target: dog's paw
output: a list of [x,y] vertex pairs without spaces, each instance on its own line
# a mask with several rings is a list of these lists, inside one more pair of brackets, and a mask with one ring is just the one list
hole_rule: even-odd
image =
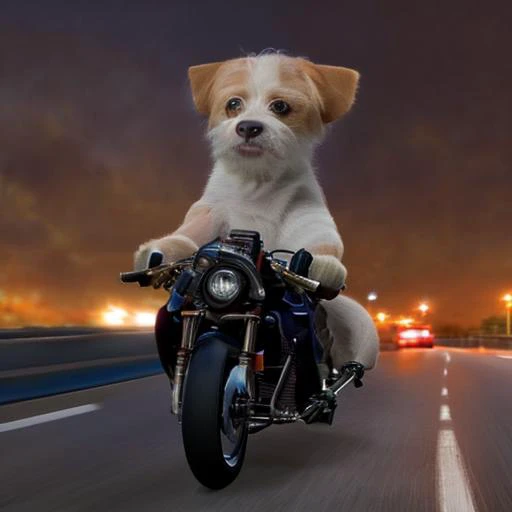
[[345,283],[347,271],[344,265],[335,256],[329,255],[313,255],[313,259],[310,265],[308,273],[309,277],[320,282],[323,286],[334,289],[341,289]]
[[176,234],[159,239],[149,241],[141,245],[134,254],[134,271],[146,270],[150,265],[153,253],[160,253],[161,257],[159,263],[168,263],[176,261],[180,259],[190,257],[199,247],[189,238],[180,234]]
[[151,263],[152,255],[157,254],[161,254],[161,263],[163,263],[165,257],[162,251],[152,242],[147,242],[149,243],[142,244],[135,252],[133,256],[133,267],[135,271],[141,271],[146,269],[152,266]]

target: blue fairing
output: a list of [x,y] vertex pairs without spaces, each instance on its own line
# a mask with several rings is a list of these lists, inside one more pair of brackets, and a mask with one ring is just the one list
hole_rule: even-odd
[[279,314],[285,337],[290,340],[296,339],[301,343],[307,343],[311,346],[316,363],[321,362],[323,355],[323,349],[316,335],[314,324],[314,305],[307,295],[303,294],[299,294],[291,291],[286,291],[283,300],[287,307],[277,313]]

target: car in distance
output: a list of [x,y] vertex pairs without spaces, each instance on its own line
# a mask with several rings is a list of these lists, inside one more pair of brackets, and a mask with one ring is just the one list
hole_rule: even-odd
[[391,323],[384,326],[379,326],[378,330],[380,339],[381,347],[390,346],[395,349],[413,347],[432,348],[434,345],[434,336],[430,325],[420,324],[399,325],[395,323]]

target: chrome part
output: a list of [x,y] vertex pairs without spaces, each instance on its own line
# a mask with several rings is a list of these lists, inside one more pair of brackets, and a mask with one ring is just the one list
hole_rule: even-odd
[[281,275],[286,281],[307,291],[315,292],[320,285],[320,282],[300,275],[295,273],[291,271],[285,266],[281,264],[276,261],[271,261],[270,264],[271,268],[277,273]]
[[185,260],[181,260],[174,263],[160,265],[147,270],[145,274],[152,278],[152,282],[151,285],[156,289],[163,287],[167,289],[171,287],[177,277],[179,272],[191,266],[193,258],[188,258]]
[[256,420],[250,419],[252,420],[248,422],[248,432],[249,434],[253,434],[258,432],[272,425],[272,420],[268,419],[264,419],[260,420],[254,419]]
[[223,396],[223,404],[221,433],[221,444],[224,458],[227,464],[233,467],[237,464],[239,457],[240,449],[243,441],[246,422],[246,412],[242,415],[240,409],[239,397],[245,396],[244,390],[245,384],[239,373],[240,366],[232,369],[225,386]]
[[277,400],[280,395],[285,382],[288,376],[292,360],[292,356],[288,355],[281,373],[277,384],[271,399],[270,408],[270,414],[272,418],[277,418],[282,411],[277,410],[276,406]]
[[256,341],[256,337],[258,324],[260,320],[260,317],[256,315],[252,315],[247,317],[246,328],[243,346],[242,351],[248,354],[254,353]]
[[227,268],[223,268],[214,271],[207,277],[206,286],[206,290],[214,300],[224,303],[231,301],[240,293],[242,284],[240,274],[237,272]]
[[237,320],[247,320],[251,319],[257,321],[261,320],[259,316],[251,313],[232,313],[228,314],[224,314],[217,320],[221,323],[226,321]]
[[249,401],[253,400],[255,396],[254,381],[254,375],[252,365],[254,350],[256,341],[257,327],[260,317],[253,314],[229,314],[221,316],[221,321],[232,320],[246,320],[246,327],[242,351],[239,356],[239,364],[232,369],[229,376],[226,384],[226,388],[231,393],[237,392],[239,396],[246,397]]
[[235,406],[237,398],[247,396],[245,378],[245,374],[240,366],[237,366],[232,369],[228,378],[224,389],[223,408],[223,431],[226,437],[233,443],[236,439],[235,427],[233,424],[232,411]]
[[180,313],[183,319],[183,330],[181,347],[191,350],[193,347],[197,333],[198,328],[201,321],[205,314],[205,310],[185,310]]
[[360,381],[361,373],[360,365],[356,363],[348,366],[341,372],[341,376],[331,385],[322,390],[320,394],[312,398],[311,402],[306,408],[300,416],[300,419],[306,423],[310,423],[314,421],[319,421],[319,417],[324,416],[320,421],[331,423],[333,418],[334,411],[336,407],[336,398],[340,391],[352,382],[357,386]]
[[355,375],[351,374],[348,378],[344,379],[343,377],[338,380],[331,386],[328,388],[337,396],[340,391],[355,379]]
[[181,408],[182,388],[184,377],[188,364],[189,357],[194,345],[199,325],[206,312],[203,310],[185,310],[181,312],[183,320],[183,327],[181,345],[178,351],[173,383],[171,401],[171,412],[180,417]]
[[246,381],[246,369],[238,365],[232,369],[226,382],[225,389],[225,395],[233,396],[237,395],[242,397],[248,395]]

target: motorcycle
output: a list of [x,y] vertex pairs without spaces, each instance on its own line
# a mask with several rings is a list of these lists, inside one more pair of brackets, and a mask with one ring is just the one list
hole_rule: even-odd
[[[313,256],[304,249],[296,252],[283,250],[265,251],[258,231],[232,230],[226,238],[218,238],[200,247],[192,257],[162,265],[162,254],[152,253],[148,270],[121,273],[122,282],[162,288],[170,292],[170,299],[157,315],[155,334],[160,361],[171,383],[171,412],[177,416],[182,428],[183,443],[188,464],[199,482],[212,489],[220,489],[230,484],[238,475],[243,465],[248,436],[274,424],[332,422],[338,393],[351,383],[361,387],[364,367],[356,362],[349,362],[339,369],[332,369],[327,375],[320,371],[323,349],[316,336],[314,326],[314,312],[319,300],[334,298],[341,291],[326,288],[306,275]],[[293,254],[290,261],[276,257],[280,253]]]

